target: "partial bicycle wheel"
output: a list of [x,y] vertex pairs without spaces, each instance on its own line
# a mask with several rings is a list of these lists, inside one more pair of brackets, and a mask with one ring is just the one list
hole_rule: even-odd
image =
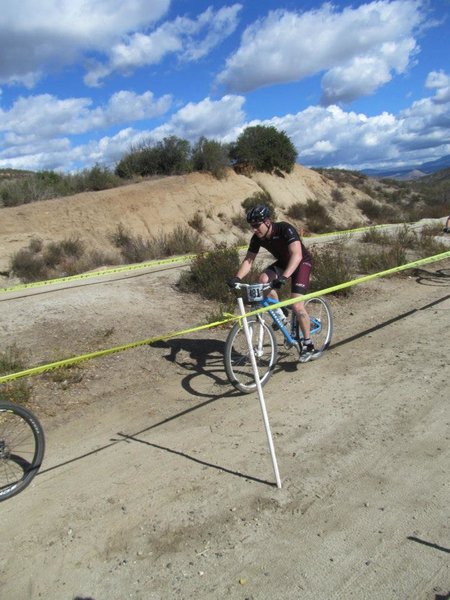
[[329,305],[325,298],[317,297],[309,299],[305,303],[305,307],[310,317],[311,331],[311,338],[314,344],[315,349],[317,353],[321,353],[329,347],[331,341],[333,330],[333,322],[331,310]]
[[[248,346],[244,328],[237,322],[233,327],[226,341],[224,360],[225,368],[229,380],[237,389],[244,393],[250,393],[256,390],[256,385]],[[278,348],[274,332],[262,319],[255,317],[249,317],[248,322],[249,330],[261,382],[263,386],[270,377],[278,358]]]
[[32,412],[25,408],[8,402],[0,402],[0,501],[6,500],[24,490],[31,482],[37,473],[42,463],[45,447],[45,440],[42,427],[38,420]]

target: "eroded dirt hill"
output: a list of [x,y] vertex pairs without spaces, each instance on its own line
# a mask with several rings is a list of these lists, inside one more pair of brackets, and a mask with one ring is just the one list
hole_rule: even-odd
[[332,194],[337,185],[315,171],[296,165],[292,173],[281,176],[258,173],[248,177],[229,170],[226,178],[219,180],[207,174],[195,173],[152,180],[104,191],[83,193],[68,197],[46,200],[0,210],[0,271],[7,270],[11,255],[27,245],[34,236],[46,242],[57,241],[72,236],[82,239],[88,247],[106,249],[112,247],[109,237],[120,222],[135,235],[147,236],[161,232],[168,232],[178,225],[185,225],[198,214],[203,218],[205,240],[211,244],[222,242],[234,243],[242,238],[243,232],[232,224],[232,217],[242,213],[242,201],[258,192],[265,191],[270,194],[277,208],[277,218],[282,219],[291,205],[298,202],[306,203],[308,199],[317,199],[325,206],[338,226],[346,226],[365,219],[355,205],[366,195],[361,191],[348,185],[338,187],[346,201],[337,203],[332,200]]

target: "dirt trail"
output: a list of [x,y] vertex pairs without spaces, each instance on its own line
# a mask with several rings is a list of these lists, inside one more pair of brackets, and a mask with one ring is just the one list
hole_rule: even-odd
[[[52,380],[51,376],[35,378],[35,407],[48,434],[44,467],[30,488],[15,498],[0,504],[0,597],[5,600],[90,598],[100,600],[222,599],[405,599],[438,600],[450,594],[449,467],[448,357],[449,353],[450,265],[449,261],[426,267],[419,276],[377,280],[357,289],[349,300],[332,300],[335,322],[334,346],[317,362],[299,365],[292,354],[284,354],[265,392],[283,486],[276,490],[257,397],[237,395],[226,381],[222,364],[225,330],[213,330],[85,363],[78,372],[78,382]],[[1,300],[0,323],[5,345],[14,341],[28,349],[31,364],[145,338],[200,323],[206,306],[195,297],[181,297],[174,286],[179,271],[167,269],[152,273],[79,284],[62,289],[17,293]]]

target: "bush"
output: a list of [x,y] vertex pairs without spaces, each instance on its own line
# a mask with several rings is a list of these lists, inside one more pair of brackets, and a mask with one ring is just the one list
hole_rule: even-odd
[[239,163],[243,163],[258,171],[268,172],[271,173],[276,169],[287,172],[291,172],[295,163],[297,152],[292,142],[285,132],[281,132],[272,126],[266,126],[258,125],[246,128],[240,135],[235,143],[231,145],[230,152],[231,158]]
[[137,175],[144,177],[158,174],[159,170],[159,153],[158,149],[144,142],[140,147],[132,148],[130,150],[119,162],[116,166],[115,173],[120,178],[130,179]]
[[113,264],[118,262],[118,257],[97,251],[86,253],[83,242],[77,238],[68,238],[58,242],[50,242],[46,247],[41,241],[34,238],[30,242],[28,247],[20,250],[12,256],[10,269],[13,274],[25,282],[39,281],[64,276],[69,276],[84,272],[101,265]]
[[341,203],[345,202],[345,197],[343,193],[340,189],[336,188],[334,188],[331,193],[332,200],[336,203]]
[[192,156],[192,163],[194,171],[205,171],[209,172],[218,179],[225,177],[226,169],[230,164],[229,154],[229,146],[213,140],[209,140],[205,137],[201,137],[193,149]]
[[15,206],[37,201],[66,196],[85,191],[97,191],[114,187],[121,185],[122,181],[107,168],[96,165],[94,167],[75,174],[64,175],[51,171],[43,171],[29,174],[20,178],[0,181],[0,198],[4,207]]
[[[313,266],[310,291],[317,291],[331,287],[352,280],[354,275],[354,269],[353,260],[350,255],[347,248],[342,245],[338,245],[333,247],[327,247],[317,252],[314,252],[313,261]],[[352,293],[353,287],[348,287],[335,293],[346,297]]]
[[372,200],[368,199],[363,199],[357,202],[357,206],[363,213],[366,217],[372,221],[378,221],[382,217],[383,211],[382,206]]
[[30,282],[48,279],[48,273],[43,256],[36,253],[28,248],[21,249],[12,256],[10,270],[16,276],[25,282]]
[[308,199],[307,203],[305,207],[306,224],[309,230],[315,232],[324,232],[333,231],[335,227],[334,222],[330,215],[328,213],[327,209],[317,200]]
[[406,253],[404,248],[398,243],[397,243],[381,251],[361,252],[357,256],[359,268],[361,272],[370,274],[375,272],[387,270],[406,263]]
[[275,205],[273,200],[270,194],[266,190],[262,190],[254,193],[251,197],[247,197],[241,204],[243,208],[245,213],[246,213],[253,207],[257,205],[264,205],[268,207],[270,211],[271,219],[276,221],[277,215]]
[[391,236],[387,233],[378,229],[374,228],[370,228],[370,229],[364,232],[361,238],[361,243],[368,243],[382,245],[389,245],[393,242]]
[[123,178],[131,178],[135,176],[172,175],[183,174],[192,170],[192,164],[190,159],[191,149],[189,142],[176,136],[169,136],[160,141],[155,144],[150,141],[144,142],[140,146],[133,148],[120,160],[115,169],[116,176]]
[[296,202],[290,206],[287,212],[288,217],[292,219],[299,220],[304,220],[306,216],[305,206],[306,205],[300,202]]
[[204,232],[205,228],[203,217],[198,211],[188,222],[188,225],[198,232],[200,233]]
[[216,300],[228,307],[231,302],[234,306],[235,299],[232,296],[226,282],[231,277],[237,272],[240,263],[238,250],[235,248],[229,248],[223,247],[207,253],[199,255],[192,263],[188,272],[182,273],[178,284],[179,288],[182,292],[197,293],[209,300]]
[[122,224],[119,224],[114,232],[110,236],[111,241],[115,247],[119,249],[124,260],[129,263],[144,262],[142,261],[167,257],[168,256],[202,252],[204,250],[202,237],[196,232],[194,232],[188,227],[177,226],[172,233],[168,234],[162,232],[146,239],[139,235],[135,236],[129,233]]
[[192,165],[190,161],[190,155],[191,149],[188,141],[174,136],[170,136],[165,138],[157,144],[157,149],[159,153],[159,168],[158,173],[165,175],[176,175],[192,171]]

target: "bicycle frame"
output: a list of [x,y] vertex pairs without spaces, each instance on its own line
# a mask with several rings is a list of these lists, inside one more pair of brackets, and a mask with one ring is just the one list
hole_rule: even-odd
[[[245,284],[241,284],[241,288],[246,289],[248,301],[254,306],[266,308],[279,303],[279,300],[274,299],[269,296],[264,296],[263,293],[273,288],[271,284],[257,284],[251,285]],[[277,326],[279,330],[283,335],[288,347],[295,347],[300,355],[301,349],[298,339],[297,341],[295,338],[296,331],[295,322],[296,317],[294,312],[293,314],[291,322],[291,331],[284,325],[274,310],[269,310],[268,312],[273,321]],[[260,319],[262,319],[262,315],[260,314],[256,316]]]
[[[265,308],[276,327],[271,327],[260,311],[248,318],[251,341],[251,349],[242,331],[242,324],[238,320],[232,327],[225,342],[224,363],[225,369],[228,379],[235,388],[244,393],[249,393],[255,390],[255,383],[250,363],[249,355],[253,351],[260,373],[261,385],[265,385],[271,376],[278,359],[278,344],[274,330],[279,330],[283,336],[286,349],[295,348],[299,356],[299,362],[303,363],[320,357],[323,351],[328,348],[333,331],[332,315],[326,301],[321,298],[311,298],[305,301],[305,308],[308,313],[311,327],[311,334],[315,334],[314,341],[314,355],[310,354],[302,361],[302,334],[295,310],[293,310],[290,324],[284,324],[278,315],[279,301],[264,294],[273,288],[272,284],[246,284],[239,282],[233,288],[245,290],[251,313],[254,309]],[[300,303],[304,300],[299,298]]]

